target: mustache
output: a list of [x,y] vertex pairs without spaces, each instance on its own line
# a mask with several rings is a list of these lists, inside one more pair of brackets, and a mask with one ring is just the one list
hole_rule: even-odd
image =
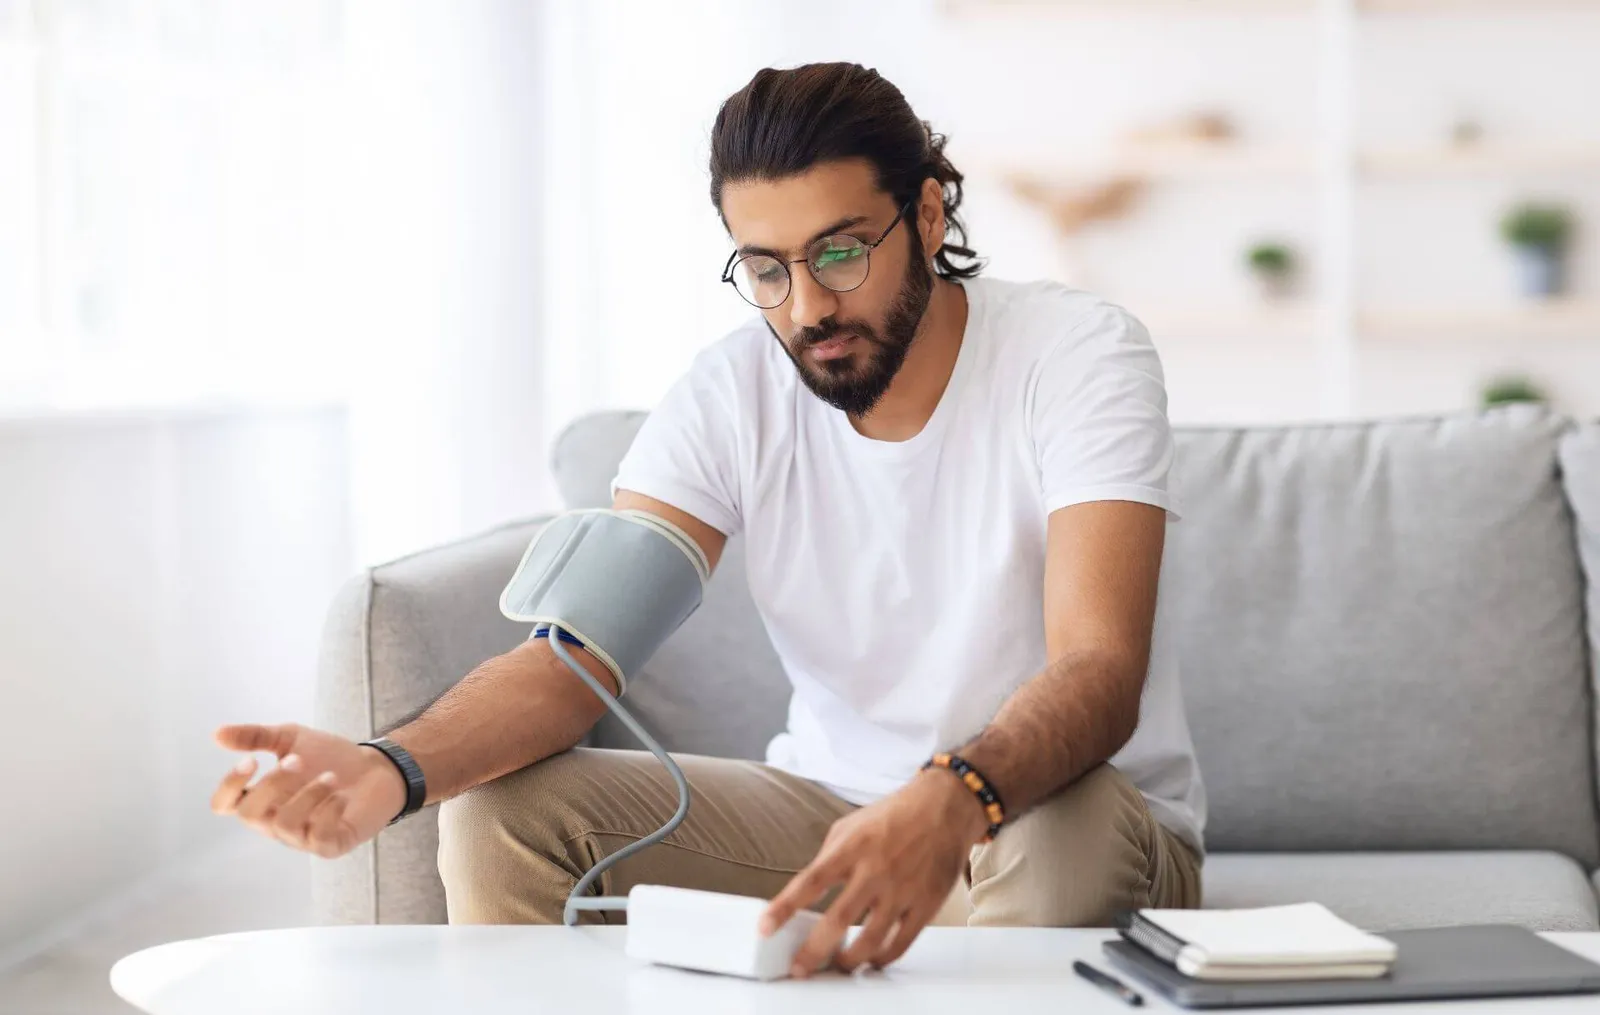
[[803,327],[796,332],[795,343],[798,348],[804,349],[842,335],[855,335],[873,344],[881,344],[876,332],[868,325],[863,322],[841,322],[828,319],[813,327]]

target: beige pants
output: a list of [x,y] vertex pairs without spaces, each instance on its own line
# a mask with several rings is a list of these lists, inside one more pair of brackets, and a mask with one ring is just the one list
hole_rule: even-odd
[[[676,789],[663,767],[647,752],[575,749],[495,780],[441,805],[439,863],[451,923],[559,923],[568,895],[578,879],[600,859],[660,827],[676,809]],[[972,849],[968,874],[959,880],[934,923],[1031,926],[1109,926],[1118,912],[1137,907],[1196,907],[1201,903],[1200,862],[1190,848],[1152,818],[1140,794],[1120,772],[1104,764],[1006,827],[994,842]],[[816,854],[830,825],[855,808],[814,783],[755,762],[677,755],[694,793],[689,817],[669,838],[619,864],[600,878],[603,895],[622,895],[638,883],[673,885],[770,898]],[[622,915],[586,912],[583,919],[622,921]]]

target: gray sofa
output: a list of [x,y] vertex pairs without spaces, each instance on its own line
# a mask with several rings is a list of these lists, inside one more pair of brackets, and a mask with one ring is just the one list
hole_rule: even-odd
[[[1596,789],[1595,687],[1600,678],[1600,423],[1579,424],[1524,405],[1457,416],[1372,423],[1179,431],[1179,470],[1187,514],[1171,528],[1161,593],[1176,600],[1186,703],[1210,799],[1205,904],[1223,908],[1315,899],[1372,930],[1504,920],[1539,929],[1596,929],[1600,818]],[[537,518],[375,568],[348,583],[330,611],[319,687],[317,723],[352,737],[367,737],[437,694],[482,660],[514,646],[527,632],[497,615],[496,596],[540,522]],[[630,704],[672,750],[756,758],[783,718],[787,688],[745,588],[741,547],[734,539],[700,609],[630,684]],[[316,863],[316,908],[322,922],[442,923],[446,909],[435,866],[436,812],[429,808],[342,860]],[[611,412],[582,419],[556,440],[553,466],[567,505],[606,505],[608,481],[643,415]],[[592,736],[602,746],[635,746],[608,718]]]

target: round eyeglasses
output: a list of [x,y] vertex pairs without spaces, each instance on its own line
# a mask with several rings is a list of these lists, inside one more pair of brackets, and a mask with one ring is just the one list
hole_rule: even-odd
[[792,285],[789,264],[805,262],[812,277],[822,286],[836,292],[849,292],[861,286],[868,276],[871,252],[883,242],[904,217],[915,199],[902,206],[890,224],[876,240],[869,243],[850,235],[839,234],[820,237],[808,246],[804,258],[789,262],[765,253],[754,253],[741,256],[737,251],[731,255],[722,275],[722,281],[733,285],[743,300],[760,309],[773,309],[782,305],[788,298]]

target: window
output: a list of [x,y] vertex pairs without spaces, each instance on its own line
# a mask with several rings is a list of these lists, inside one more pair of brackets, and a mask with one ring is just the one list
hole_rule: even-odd
[[341,4],[331,0],[0,0],[0,311],[0,403],[56,405],[203,400],[219,396],[324,393],[339,372],[322,366],[338,273],[333,153],[338,135]]

